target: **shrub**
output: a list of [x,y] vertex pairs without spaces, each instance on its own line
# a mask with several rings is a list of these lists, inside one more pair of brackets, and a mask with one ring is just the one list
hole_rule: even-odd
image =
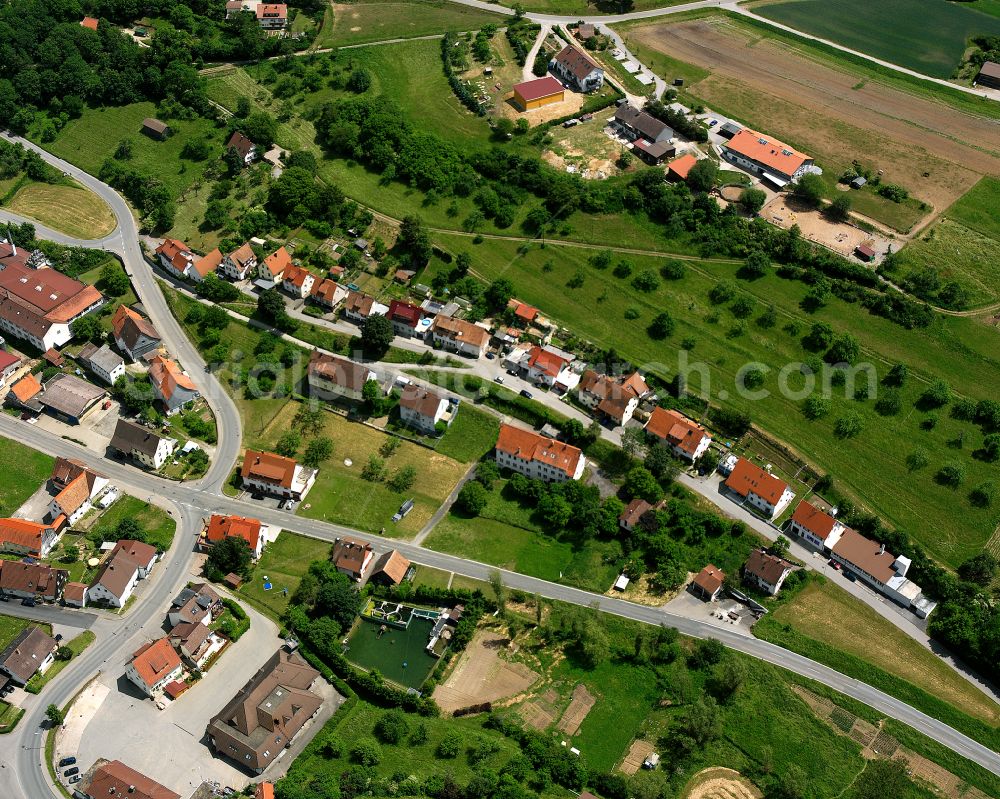
[[836,421],[834,428],[834,434],[839,438],[843,439],[852,438],[858,435],[863,430],[863,421],[861,415],[856,411],[851,410],[846,413]]
[[356,742],[352,748],[350,754],[352,760],[361,765],[368,767],[372,767],[377,765],[381,762],[382,756],[381,746],[374,740],[367,737]]
[[661,311],[652,321],[647,329],[648,335],[654,339],[661,340],[671,336],[675,328],[675,322],[667,311]]
[[439,743],[436,749],[436,756],[443,759],[453,759],[457,757],[461,749],[462,741],[462,737],[460,733],[453,731],[447,734]]
[[405,737],[409,730],[409,726],[405,715],[399,709],[391,709],[382,715],[375,725],[374,732],[378,739],[387,744],[397,744]]
[[939,469],[935,476],[935,481],[944,486],[957,489],[965,479],[965,469],[964,465],[957,461],[953,461],[946,464]]

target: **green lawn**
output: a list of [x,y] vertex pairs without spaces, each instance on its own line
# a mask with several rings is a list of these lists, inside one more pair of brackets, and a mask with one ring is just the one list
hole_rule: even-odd
[[9,517],[50,477],[54,464],[54,458],[17,442],[0,437],[0,463],[5,464],[3,478],[0,482],[0,517]]
[[145,541],[164,553],[170,548],[176,527],[174,520],[167,512],[138,498],[126,496],[119,500],[103,514],[97,525],[99,529],[106,530],[108,535],[112,535],[118,523],[127,518],[134,519],[145,532]]
[[947,217],[982,235],[1000,241],[1000,179],[988,176],[983,178],[971,189],[951,206],[945,213]]
[[[726,307],[711,306],[707,293],[719,280],[733,277],[733,267],[712,263],[690,263],[685,279],[661,282],[659,290],[646,294],[635,289],[630,282],[588,266],[588,251],[571,248],[533,248],[521,256],[510,243],[493,241],[473,250],[473,271],[490,280],[502,275],[512,280],[517,297],[543,308],[547,315],[598,346],[610,347],[653,372],[670,377],[680,366],[680,343],[690,338],[688,388],[694,392],[709,386],[713,397],[726,390],[726,404],[749,412],[754,421],[834,477],[837,485],[860,499],[867,506],[912,535],[936,557],[953,566],[980,550],[1000,522],[1000,510],[973,508],[965,497],[970,488],[993,476],[993,469],[970,456],[982,439],[978,429],[942,414],[933,431],[920,428],[925,415],[912,407],[925,379],[944,378],[958,391],[976,399],[985,398],[984,388],[1000,374],[1000,338],[983,335],[979,322],[969,318],[939,317],[928,329],[908,330],[835,298],[812,316],[799,308],[807,286],[772,275],[751,283],[740,281],[739,288],[753,299],[757,308],[743,326]],[[859,402],[834,397],[828,418],[807,422],[800,407],[804,395],[785,397],[778,390],[778,369],[809,357],[801,341],[814,321],[828,322],[837,332],[851,331],[863,347],[862,356],[882,375],[897,361],[905,362],[915,376],[903,393],[903,409],[899,416],[884,418],[875,413],[872,400]],[[763,384],[770,396],[755,401],[738,396],[734,390],[738,369],[756,360],[772,367]],[[857,437],[842,442],[832,435],[834,421],[849,409],[860,412],[865,430]],[[968,474],[958,492],[938,485],[932,476],[945,462],[959,460]],[[665,308],[678,323],[674,335],[662,342],[651,339],[644,330],[656,314]],[[905,467],[906,455],[917,446],[927,449],[932,459],[928,469],[912,474]],[[753,321],[773,302],[779,322],[765,331]],[[636,271],[659,268],[658,259],[630,257]],[[439,235],[437,239],[448,250],[462,243],[457,237]],[[584,286],[572,289],[565,285],[579,270],[584,276]],[[788,386],[801,388],[793,369]],[[626,320],[626,311],[639,314],[638,319]],[[965,433],[962,449],[953,445]],[[432,261],[430,274],[442,266]],[[551,260],[551,271],[540,268]]]
[[5,615],[0,615],[0,652],[7,647],[14,638],[26,628],[35,624],[31,620]]
[[47,683],[54,679],[72,660],[83,652],[96,638],[96,634],[89,630],[85,630],[61,646],[67,646],[72,652],[72,657],[68,660],[56,659],[43,675],[35,674],[28,682],[25,689],[31,693],[39,693]]
[[479,460],[494,447],[499,430],[499,419],[493,414],[474,406],[469,402],[464,402],[460,405],[457,415],[448,430],[441,438],[436,448],[438,453],[452,458],[463,463]]
[[335,5],[326,16],[321,30],[314,43],[316,48],[337,47],[400,38],[409,38],[443,33],[476,30],[487,23],[502,24],[506,17],[500,14],[462,6],[443,0],[422,0],[407,2],[376,2],[370,1]]
[[421,565],[417,567],[413,582],[413,586],[424,586],[436,588],[447,588],[452,575],[450,572]]
[[[241,597],[250,601],[277,620],[283,614],[302,577],[312,562],[329,556],[330,544],[283,530],[276,540],[268,544],[253,574],[238,591]],[[265,575],[273,586],[269,592],[263,589]]]
[[21,187],[7,205],[14,212],[37,221],[47,226],[71,236],[84,239],[96,239],[104,237],[113,232],[116,226],[116,221],[110,208],[96,195],[68,178],[65,183],[53,184],[30,181]]
[[96,176],[104,160],[113,154],[122,138],[131,138],[134,144],[133,162],[168,186],[173,196],[178,197],[193,183],[200,179],[209,161],[199,162],[182,160],[179,154],[185,142],[193,138],[210,138],[221,152],[223,135],[210,120],[199,118],[190,121],[173,119],[165,120],[175,133],[162,143],[140,133],[143,118],[157,116],[155,105],[149,101],[124,106],[100,108],[86,108],[81,117],[69,121],[55,140],[44,144],[45,149]]
[[762,5],[754,10],[761,16],[890,62],[937,78],[949,78],[961,60],[968,38],[974,35],[1000,35],[1000,19],[966,7],[962,3],[926,2],[919,0],[882,0],[876,4],[864,0],[794,0],[789,2]]

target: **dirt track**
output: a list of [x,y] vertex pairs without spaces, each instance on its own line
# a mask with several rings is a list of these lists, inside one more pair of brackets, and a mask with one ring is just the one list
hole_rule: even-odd
[[937,102],[900,91],[871,80],[862,83],[856,74],[824,64],[794,47],[750,34],[722,19],[653,24],[630,31],[629,40],[711,70],[713,75],[693,85],[693,93],[707,103],[717,102],[720,112],[746,113],[747,121],[810,150],[828,168],[842,169],[855,158],[886,170],[885,179],[900,183],[940,211],[971,186],[981,174],[1000,174],[1000,122],[965,114]]

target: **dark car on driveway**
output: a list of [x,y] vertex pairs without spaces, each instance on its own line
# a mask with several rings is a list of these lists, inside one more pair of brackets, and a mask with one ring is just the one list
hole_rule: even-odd
[[63,776],[68,778],[79,773],[79,768],[75,766],[65,770]]
[[75,765],[77,761],[75,757],[70,756],[61,759],[58,764],[60,768]]
[[532,393],[526,389],[523,389],[519,392],[521,396],[528,399],[532,399],[533,397]]

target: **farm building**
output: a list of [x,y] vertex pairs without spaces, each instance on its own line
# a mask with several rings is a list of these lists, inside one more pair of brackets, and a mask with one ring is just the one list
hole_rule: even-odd
[[674,181],[679,181],[686,180],[691,168],[696,164],[698,159],[692,153],[687,153],[679,157],[668,163],[667,172],[667,179]]
[[172,132],[169,126],[158,119],[151,118],[147,118],[143,120],[141,131],[152,138],[159,140],[165,140]]
[[866,241],[856,247],[855,252],[858,258],[863,261],[869,263],[875,260],[876,253],[872,246],[872,242]]
[[982,66],[975,82],[977,85],[991,88],[1000,89],[1000,63],[990,61],[986,61]]
[[784,188],[788,183],[793,182],[807,172],[821,172],[814,165],[813,157],[797,151],[792,147],[758,132],[747,128],[742,130],[722,146],[722,156],[735,165],[764,179],[779,188]]
[[646,163],[653,166],[659,165],[667,158],[674,156],[676,152],[676,147],[666,141],[661,141],[650,144],[644,139],[637,139],[634,143],[633,148],[633,152],[642,160]]
[[564,98],[564,87],[554,76],[547,76],[516,84],[513,88],[513,103],[522,112],[536,109],[553,103],[562,102]]

